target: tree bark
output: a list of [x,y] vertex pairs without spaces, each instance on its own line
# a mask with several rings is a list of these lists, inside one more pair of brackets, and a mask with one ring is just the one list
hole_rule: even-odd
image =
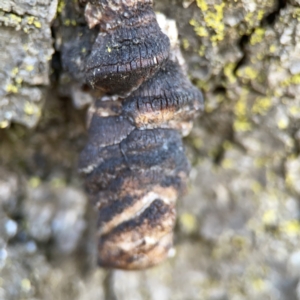
[[192,164],[189,194],[178,202],[178,214],[176,230],[176,255],[163,264],[150,270],[134,272],[113,271],[109,274],[95,265],[94,212],[88,204],[77,169],[78,155],[86,142],[85,107],[92,100],[79,82],[81,75],[79,67],[77,82],[63,67],[68,64],[68,55],[62,56],[63,46],[80,54],[82,49],[76,49],[76,37],[84,31],[83,7],[76,1],[3,0],[0,4],[0,128],[0,294],[0,299],[214,299],[280,299],[291,300],[300,299],[300,159],[300,2],[296,0],[229,1],[213,0],[180,1],[172,0],[155,2],[155,9],[177,22],[180,44],[192,82],[202,90],[206,101],[204,114],[195,121],[192,133],[185,140],[186,150]]

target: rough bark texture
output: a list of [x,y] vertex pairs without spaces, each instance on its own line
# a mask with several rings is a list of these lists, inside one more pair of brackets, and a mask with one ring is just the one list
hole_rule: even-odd
[[[82,27],[84,21],[80,6],[75,2],[37,1],[2,1],[0,5],[0,35],[1,47],[0,72],[0,153],[0,299],[208,299],[215,300],[238,299],[276,299],[293,300],[300,299],[300,160],[300,2],[296,0],[188,1],[157,0],[155,8],[177,21],[182,49],[188,64],[191,80],[203,90],[206,101],[206,113],[197,120],[191,135],[186,138],[187,152],[193,164],[189,194],[178,202],[178,218],[176,230],[176,256],[158,267],[140,272],[107,271],[96,268],[93,212],[87,202],[77,170],[78,154],[86,143],[85,110],[76,108],[90,101],[89,96],[62,71],[59,51]],[[57,14],[53,26],[53,41],[50,32],[51,20]],[[68,5],[77,8],[69,12]]]

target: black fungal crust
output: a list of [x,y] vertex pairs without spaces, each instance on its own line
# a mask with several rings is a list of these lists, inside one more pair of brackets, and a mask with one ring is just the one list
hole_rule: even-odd
[[[186,183],[189,171],[189,164],[185,155],[180,133],[176,130],[159,128],[142,130],[133,127],[123,115],[124,111],[120,116],[103,117],[96,113],[92,117],[89,130],[89,142],[81,154],[79,164],[81,172],[85,174],[86,189],[92,202],[98,209],[98,234],[99,238],[98,261],[100,266],[127,269],[138,269],[152,266],[160,262],[166,257],[172,246],[172,233],[175,222],[175,200],[186,191]],[[162,203],[161,210],[154,209],[157,203]],[[101,105],[98,100],[95,105],[98,109]],[[148,236],[145,241],[143,236]]]
[[169,55],[170,40],[161,32],[152,9],[152,1],[122,0],[89,0],[85,10],[85,17],[90,28],[100,30],[86,59],[85,72],[86,78],[92,86],[103,91],[107,95],[95,101],[88,113],[88,143],[81,153],[79,161],[79,170],[85,178],[85,187],[91,201],[98,211],[97,229],[98,245],[98,265],[106,268],[133,269],[144,269],[159,263],[168,257],[173,244],[173,230],[175,225],[176,213],[175,209],[176,199],[185,193],[190,166],[185,154],[181,137],[190,131],[193,119],[204,109],[202,93],[192,85],[178,63],[174,55]]
[[[110,250],[110,247],[106,245],[109,244],[116,243],[117,247],[114,247],[117,259],[111,256],[111,251],[102,252],[102,257],[98,259],[98,264],[103,267],[123,268],[128,269],[128,266],[134,269],[138,266],[141,267],[152,265],[158,262],[151,257],[160,258],[160,254],[161,250],[165,251],[170,249],[172,245],[168,232],[172,231],[175,218],[175,211],[174,206],[166,205],[161,199],[155,199],[147,209],[138,216],[133,219],[122,223],[116,227],[106,235],[103,235],[99,240],[98,247],[100,251],[107,248]],[[161,235],[162,240],[167,237],[167,243],[159,245],[158,243],[152,244],[152,245],[147,242],[147,237],[145,237],[145,232],[151,233],[153,235]],[[133,245],[130,255],[120,247],[117,246],[127,239]]]
[[151,78],[143,84],[127,98],[123,101],[123,110],[128,119],[132,120],[133,124],[139,128],[171,127],[180,130],[180,123],[192,121],[204,107],[204,103],[202,95],[200,91],[192,85],[181,69],[177,62],[169,60],[158,72],[155,76]]
[[[116,11],[109,10],[107,14],[103,13],[99,22],[101,31],[96,39],[86,64],[86,78],[93,88],[97,88],[109,95],[117,95],[121,97],[125,97],[140,86],[145,80],[154,75],[169,56],[170,44],[168,37],[160,30],[151,6],[140,6],[141,2],[137,2],[137,6],[133,12],[132,7],[123,5]],[[106,28],[101,27],[102,21],[112,19],[105,14],[120,15],[118,25],[108,25],[112,23],[105,23]],[[104,1],[99,1],[99,3],[93,5],[97,8],[100,4]],[[88,16],[90,9],[85,12]]]
[[[187,176],[189,165],[186,159],[182,142],[180,136],[176,131],[168,129],[140,130],[136,129],[118,145],[106,146],[97,148],[97,153],[92,145],[93,141],[89,143],[81,154],[79,163],[81,172],[86,173],[86,186],[87,190],[92,197],[98,198],[97,194],[104,191],[111,194],[110,198],[117,195],[117,193],[128,180],[134,183],[138,187],[144,189],[152,185],[162,184],[167,186],[168,183],[164,184],[165,179],[169,179],[165,182],[177,182],[180,178],[181,172]],[[92,157],[93,161],[89,161],[86,157]],[[98,202],[99,198],[93,201]],[[92,164],[93,168],[89,168]],[[88,169],[88,172],[83,171]]]

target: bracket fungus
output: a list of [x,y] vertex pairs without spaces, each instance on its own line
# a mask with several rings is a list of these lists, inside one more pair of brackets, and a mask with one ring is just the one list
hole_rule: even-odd
[[101,267],[127,269],[141,269],[153,266],[165,259],[173,249],[173,232],[176,216],[175,206],[177,198],[184,194],[190,166],[185,154],[181,137],[188,134],[192,125],[192,121],[204,108],[202,93],[192,85],[176,58],[176,51],[171,49],[168,37],[162,33],[155,18],[151,1],[123,0],[90,0],[86,6],[85,15],[89,27],[99,26],[100,30],[86,63],[86,77],[93,87],[100,89],[109,97],[96,99],[88,112],[88,143],[80,155],[79,170],[84,176],[87,193],[97,210],[98,262]]
[[91,86],[99,89],[108,94],[123,97],[129,95],[132,91],[136,89],[146,80],[157,72],[160,67],[168,58],[170,47],[170,43],[168,37],[161,31],[152,8],[152,1],[123,0],[119,1],[115,0],[100,0],[88,3],[85,12],[86,19],[90,28],[98,25],[100,31],[89,56],[86,65],[86,73],[87,79]]

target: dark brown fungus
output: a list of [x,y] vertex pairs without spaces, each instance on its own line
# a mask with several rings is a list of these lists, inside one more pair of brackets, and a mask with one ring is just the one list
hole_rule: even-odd
[[124,100],[123,105],[124,114],[132,121],[135,126],[141,129],[150,128],[173,128],[178,130],[184,135],[188,134],[192,126],[192,120],[204,109],[204,102],[201,92],[191,84],[189,80],[185,75],[177,62],[169,60],[158,72],[157,74],[141,85],[141,87]]
[[85,67],[87,79],[93,87],[101,90],[106,94],[103,98],[95,100],[88,114],[88,143],[80,155],[79,170],[84,177],[86,190],[97,211],[98,262],[101,267],[127,269],[141,269],[150,267],[162,261],[172,252],[173,236],[176,215],[175,206],[176,200],[185,192],[189,169],[189,164],[185,155],[181,137],[190,131],[193,119],[203,110],[203,100],[201,92],[193,86],[177,62],[175,54],[169,55],[169,40],[160,30],[152,9],[152,1],[120,0],[89,0],[84,14],[90,28],[98,26],[100,31],[93,45]]
[[168,37],[161,31],[152,8],[152,3],[148,1],[122,1],[103,0],[90,2],[87,6],[85,16],[91,28],[98,24],[100,27],[100,32],[94,43],[86,64],[86,77],[91,86],[99,89],[107,94],[125,97],[140,86],[144,81],[155,74],[163,63],[168,58],[170,47],[170,43]]
[[118,145],[103,147],[94,157],[98,156],[98,160],[90,165],[86,162],[82,167],[86,174],[86,189],[92,201],[98,209],[98,236],[99,240],[98,249],[99,266],[127,269],[139,269],[152,266],[165,259],[172,248],[173,229],[175,224],[175,201],[185,191],[189,165],[185,156],[180,134],[173,130],[165,129],[139,130],[135,129]]

